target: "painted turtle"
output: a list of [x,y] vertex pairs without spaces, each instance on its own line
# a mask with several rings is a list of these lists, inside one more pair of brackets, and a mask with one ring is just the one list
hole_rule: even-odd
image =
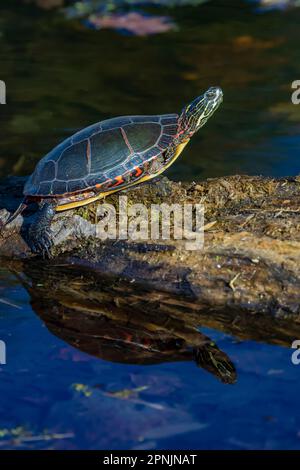
[[203,126],[222,102],[223,94],[219,87],[212,87],[185,107],[180,114],[172,114],[148,116],[128,116],[109,119],[90,126],[76,133],[62,142],[40,160],[24,187],[24,200],[14,214],[9,217],[5,225],[13,221],[26,207],[31,202],[38,202],[40,207],[35,220],[29,230],[29,242],[33,252],[47,254],[52,244],[49,234],[51,221],[56,211],[61,211],[85,205],[111,193],[124,189],[157,176],[170,166],[180,154],[194,133]]

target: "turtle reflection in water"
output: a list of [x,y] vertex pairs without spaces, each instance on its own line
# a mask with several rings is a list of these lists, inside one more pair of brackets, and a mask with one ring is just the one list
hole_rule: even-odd
[[195,361],[197,365],[211,373],[225,383],[233,383],[237,380],[234,366],[226,354],[220,350],[210,339],[197,330],[194,324],[189,323],[189,315],[177,310],[176,315],[157,301],[158,292],[143,292],[135,285],[115,279],[104,279],[98,274],[73,266],[46,266],[41,263],[30,262],[26,267],[20,279],[31,295],[31,305],[51,332],[73,346],[87,353],[112,362],[139,364],[154,364],[179,361]]

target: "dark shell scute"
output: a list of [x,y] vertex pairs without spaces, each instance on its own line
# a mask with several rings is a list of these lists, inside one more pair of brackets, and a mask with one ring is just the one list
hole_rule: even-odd
[[38,195],[40,192],[41,172],[39,171],[40,163],[39,163],[36,168],[34,172],[28,179],[25,184],[24,188],[23,193],[26,196],[30,195],[33,196]]
[[104,132],[103,132],[90,138],[91,150],[91,173],[100,173],[116,166],[124,161],[130,155],[130,151],[124,140],[120,129],[116,129]]
[[92,135],[97,133],[101,131],[101,123],[96,123],[96,124],[89,126],[80,131],[73,135],[72,139],[72,143],[75,144],[83,141],[90,138]]
[[57,176],[58,179],[67,181],[73,179],[77,179],[86,177],[88,173],[88,165],[87,154],[88,142],[86,139],[85,141],[75,144],[64,151],[60,157],[58,161],[58,165]]
[[47,161],[52,161],[56,162],[64,151],[72,146],[72,137],[70,137],[65,140],[57,145],[57,146],[44,156],[44,158],[39,162],[43,164]]
[[86,180],[86,184],[87,182],[88,187],[93,187],[97,185],[98,184],[102,184],[107,178],[102,174],[101,176],[101,174],[98,176],[93,175],[89,176]]
[[24,195],[34,195],[39,193],[38,188],[41,182],[45,181],[45,179],[43,175],[43,169],[45,165],[45,161],[41,160],[37,165],[34,172],[33,173],[27,181],[24,188]]
[[44,182],[39,185],[39,186],[37,194],[41,195],[45,195],[52,194],[52,182]]
[[108,130],[119,128],[131,122],[131,121],[130,117],[117,117],[119,118],[114,118],[106,120],[101,123],[101,127],[103,131]]
[[56,172],[55,163],[51,160],[47,162],[46,162],[43,167],[42,170],[42,179],[45,181],[50,181],[54,180],[56,176]]
[[76,191],[80,191],[86,188],[86,186],[83,180],[74,180],[72,181],[68,181],[67,184],[67,191],[71,193]]
[[133,150],[137,153],[142,152],[146,150],[155,145],[161,134],[161,128],[160,124],[152,123],[135,123],[124,127],[124,130],[128,139],[129,143]]
[[158,143],[158,144],[161,148],[165,148],[173,142],[173,137],[168,135],[163,134]]
[[132,121],[135,123],[147,123],[145,122],[151,123],[151,122],[155,123],[159,123],[160,119],[160,117],[158,116],[153,116],[149,115],[151,116],[132,116]]
[[112,180],[116,178],[114,177],[120,176],[121,171],[120,173],[119,169],[114,169],[110,171],[108,175],[110,180],[111,178]]
[[150,149],[144,154],[145,160],[149,160],[161,154],[162,152],[160,148],[156,146]]
[[57,194],[63,194],[67,192],[68,192],[68,190],[66,182],[62,181],[57,181],[57,180],[53,182],[52,187],[52,194],[56,195]]
[[161,117],[161,124],[164,125],[169,125],[174,124],[172,125],[177,125],[178,120],[178,116],[176,115],[166,115]]
[[165,125],[163,129],[163,131],[164,133],[169,135],[173,135],[173,136],[177,134],[178,130],[178,126],[176,125]]
[[124,165],[119,165],[119,166],[115,168],[108,172],[108,174],[109,178],[113,179],[119,176],[122,176],[126,170],[125,171]]

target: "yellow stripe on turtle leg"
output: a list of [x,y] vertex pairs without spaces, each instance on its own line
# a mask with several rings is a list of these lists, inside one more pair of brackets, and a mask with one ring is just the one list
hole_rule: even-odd
[[102,197],[102,194],[99,194],[99,195],[78,201],[76,201],[68,203],[62,205],[58,205],[56,208],[56,212],[59,212],[75,208],[87,205],[88,204],[95,201],[101,197]]

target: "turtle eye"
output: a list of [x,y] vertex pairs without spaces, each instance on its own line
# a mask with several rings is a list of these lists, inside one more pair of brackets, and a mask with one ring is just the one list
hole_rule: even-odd
[[223,93],[220,87],[211,87],[205,94],[206,97],[210,99],[214,99],[219,97],[223,95]]
[[216,94],[215,91],[210,89],[210,90],[206,92],[206,97],[211,99],[215,97]]

